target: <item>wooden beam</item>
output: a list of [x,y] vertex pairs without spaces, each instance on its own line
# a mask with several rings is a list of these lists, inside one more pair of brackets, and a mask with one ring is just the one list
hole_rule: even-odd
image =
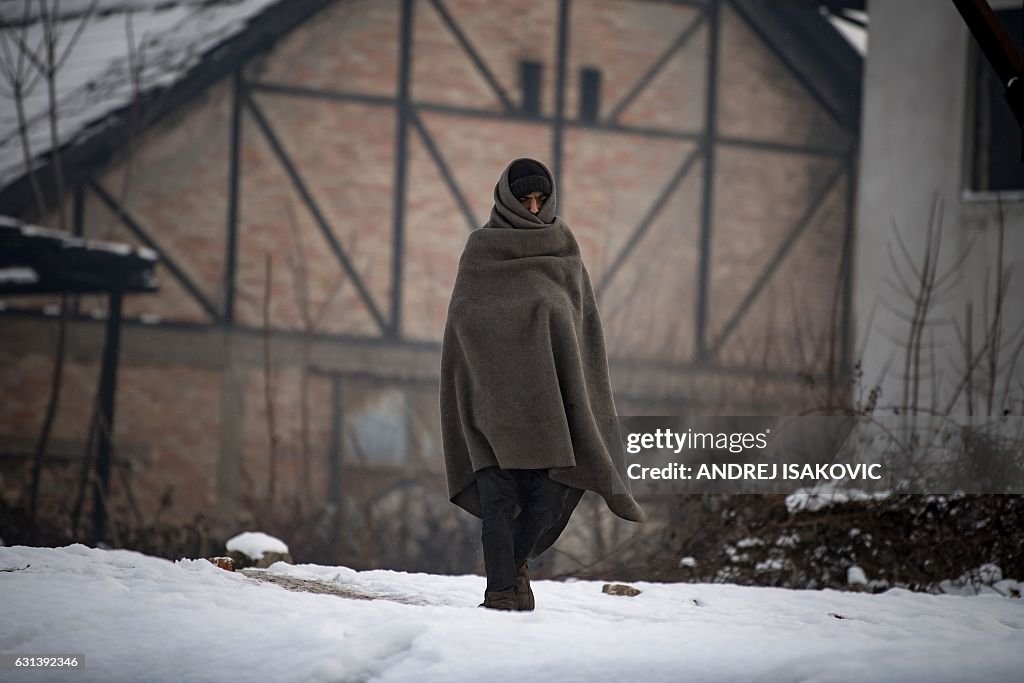
[[[1024,136],[1024,58],[999,22],[986,0],[952,0],[960,13],[986,58],[995,70],[1001,82],[1006,89],[1005,96]],[[1021,155],[1024,161],[1024,142],[1022,142]]]

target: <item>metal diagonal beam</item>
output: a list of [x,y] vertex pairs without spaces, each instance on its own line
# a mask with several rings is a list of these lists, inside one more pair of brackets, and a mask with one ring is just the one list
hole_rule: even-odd
[[[361,103],[373,106],[398,107],[398,98],[387,96],[366,95],[351,92],[299,87],[271,83],[249,82],[245,86],[251,90],[286,96],[302,97],[332,101]],[[563,126],[592,132],[596,131],[658,139],[691,140],[704,139],[704,131],[690,131],[600,122],[592,122],[564,119]],[[556,118],[541,116],[526,119],[512,116],[504,112],[477,109],[435,102],[409,102],[419,111],[494,121],[512,121],[529,125],[552,126]],[[847,153],[843,150],[813,145],[788,143],[779,141],[757,140],[731,136],[717,135],[714,142],[736,147],[838,158],[844,158]]]
[[839,111],[827,101],[820,91],[797,69],[795,65],[769,37],[756,21],[744,11],[735,0],[725,0],[746,25],[783,65],[788,72],[796,79],[801,86],[826,112],[831,118],[841,126],[849,130],[851,126]]
[[159,254],[161,261],[196,301],[207,313],[214,322],[220,321],[221,313],[170,255],[158,245],[130,214],[95,180],[89,180],[88,184],[90,188],[133,234],[141,240],[145,245]]
[[376,322],[386,335],[388,326],[383,316],[375,304],[370,294],[344,250],[338,241],[312,195],[261,111],[248,93],[243,91],[243,100],[266,138],[279,161],[314,218],[326,241],[352,282]]
[[700,155],[701,149],[698,145],[690,153],[668,182],[615,258],[612,263],[603,274],[595,290],[598,299],[640,240],[656,219],[672,194],[688,173],[697,159]]
[[[139,346],[135,349],[126,349],[123,359],[142,363],[167,362],[168,358],[182,362],[196,362],[197,349],[201,351],[202,362],[211,367],[219,367],[223,344],[219,336],[207,334],[216,327],[211,324],[164,320],[157,322],[144,321],[136,317],[122,317],[123,325],[133,328],[133,334],[145,336],[153,334],[161,336],[174,335],[177,342],[168,346],[167,354],[156,358]],[[349,334],[308,333],[301,330],[272,329],[268,332],[272,339],[288,344],[307,343],[325,344],[337,350],[337,345],[353,345],[352,348],[372,348],[388,354],[396,350],[428,353],[434,356],[441,351],[441,342],[410,339],[391,339],[379,336],[361,336]],[[710,373],[734,376],[760,377],[794,382],[803,381],[792,372],[766,369],[760,366],[710,366],[689,362],[649,360],[609,355],[609,363],[623,368],[655,369],[667,372],[692,372],[696,378],[705,377]],[[29,333],[37,326],[52,325],[52,317],[39,309],[9,307],[0,311],[0,318],[9,329],[16,329],[18,333],[3,337],[6,348],[27,349],[35,339]],[[323,356],[314,372],[318,374],[334,372],[371,377],[369,372],[353,372],[344,359],[348,357],[344,350]],[[260,327],[239,325],[234,328],[238,333],[238,344],[261,344],[268,330]],[[69,321],[81,329],[94,329],[99,322],[89,315],[70,315]],[[436,382],[436,374],[433,378],[398,376],[384,378],[391,382]],[[825,380],[823,375],[815,378]]]
[[429,0],[447,26],[480,73],[497,95],[506,111],[511,112],[516,110],[517,108],[475,48],[449,13],[441,0]]
[[799,154],[839,159],[845,158],[847,154],[846,150],[815,145],[795,144],[777,141],[769,141],[748,139],[739,137],[725,136],[717,134],[714,141],[719,145],[723,145],[761,151],[778,152],[786,154]]
[[607,125],[599,122],[595,123],[573,120],[569,120],[565,122],[566,127],[581,129],[587,132],[602,132],[626,135],[634,135],[640,137],[658,139],[688,140],[695,141],[702,139],[704,135],[700,132],[677,130],[643,126],[632,126],[619,124]]
[[607,125],[614,125],[622,113],[634,101],[662,70],[667,63],[679,50],[683,48],[702,23],[705,15],[701,11],[658,58],[652,65],[638,80],[629,91],[615,106],[607,117],[605,123]]
[[810,202],[805,212],[779,245],[772,257],[758,276],[753,285],[723,328],[709,351],[709,356],[714,357],[734,330],[743,316],[752,305],[796,240],[801,235],[824,200],[847,168],[846,163],[841,163],[831,174]]
[[[1005,88],[1004,95],[1020,128],[1024,133],[1024,86],[1021,81],[1024,77],[1024,58],[997,18],[986,0],[952,0],[987,60],[995,70],[1000,82]],[[1020,159],[1024,160],[1024,143],[1022,143]]]
[[441,173],[442,177],[447,185],[466,220],[470,231],[480,226],[473,214],[461,190],[456,182],[446,161],[414,108],[410,108],[409,115],[411,121],[419,133],[420,137]]
[[1016,46],[996,17],[987,0],[953,0],[953,2],[986,58],[996,72],[1001,84],[1007,86],[1012,79],[1024,77],[1024,60]]
[[243,84],[248,90],[283,95],[359,103],[374,106],[396,106],[397,98],[385,95],[376,95],[340,90],[336,90],[267,82],[247,81]]

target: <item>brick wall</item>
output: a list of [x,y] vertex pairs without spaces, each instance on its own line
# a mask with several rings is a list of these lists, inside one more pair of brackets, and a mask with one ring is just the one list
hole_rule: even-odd
[[[268,322],[274,329],[374,336],[381,332],[252,114],[245,110],[242,129],[236,323],[256,329],[263,325],[268,254],[272,263]],[[394,107],[255,91],[252,95],[386,320],[390,311],[396,118]],[[223,80],[176,116],[138,137],[131,151],[98,177],[219,309],[223,304],[232,84]],[[715,341],[830,171],[840,162],[837,158],[721,143],[715,150],[708,340]],[[149,511],[166,486],[174,486],[179,515],[217,504],[216,469],[221,452],[223,373],[217,368],[168,364],[155,352],[148,362],[122,363],[118,387],[117,440],[143,445],[147,464],[134,474],[138,493]],[[611,356],[687,363],[693,359],[704,162],[698,158],[602,293],[601,308]],[[565,128],[560,213],[576,233],[595,287],[697,141],[609,131],[572,123]],[[821,339],[829,320],[846,221],[845,176],[836,184],[722,347],[716,361],[728,366],[821,369]],[[396,0],[337,2],[279,41],[271,52],[247,65],[246,77],[263,83],[396,97],[400,3]],[[722,8],[717,114],[722,136],[839,150],[852,143],[730,9]],[[462,214],[416,126],[409,126],[401,321],[406,338],[439,342],[458,260],[471,225]],[[601,116],[606,116],[678,35],[700,17],[693,7],[640,1],[578,0],[572,6],[565,103],[566,118],[576,120],[579,68],[586,66],[602,71]],[[546,123],[421,110],[416,115],[448,165],[478,227],[488,219],[497,174],[515,156],[535,156],[551,164],[552,127]],[[519,61],[542,61],[541,115],[555,115],[557,3],[446,0],[445,5],[513,102],[520,102]],[[429,2],[415,4],[411,95],[414,101],[500,113],[500,102]],[[622,125],[700,133],[705,117],[708,29],[706,20],[619,118]],[[50,361],[47,354],[0,355],[3,394],[20,398],[0,404],[0,435],[32,437],[42,421]],[[265,488],[269,453],[261,362],[246,361],[240,461],[256,492]],[[295,490],[298,475],[298,357],[277,364],[274,393],[282,437],[279,490]],[[98,378],[96,360],[70,363],[55,435],[69,442],[84,439],[89,401]],[[165,320],[204,322],[208,316],[163,267],[159,295],[129,298],[126,315],[154,314]],[[311,383],[315,497],[326,496],[325,452],[330,421],[328,384],[322,378]],[[87,236],[140,243],[91,195],[85,211]],[[797,387],[786,381],[762,390],[767,411],[807,400]],[[751,388],[738,379],[721,379],[719,405],[742,405],[750,413]],[[696,410],[713,376],[672,383],[670,391]],[[630,392],[667,391],[640,383],[624,374]],[[6,491],[20,489],[19,475],[7,469]],[[103,311],[105,303],[90,297],[82,308]],[[388,373],[371,359],[365,371]]]

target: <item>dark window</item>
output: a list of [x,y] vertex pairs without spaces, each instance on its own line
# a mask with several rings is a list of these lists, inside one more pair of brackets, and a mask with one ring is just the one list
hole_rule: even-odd
[[597,122],[600,106],[600,95],[601,73],[597,68],[584,67],[580,69],[579,120],[587,122]]
[[[1005,85],[1000,83],[995,71],[972,38],[975,66],[974,81],[975,85],[973,127],[973,161],[971,171],[971,189],[981,191],[1024,190],[1024,164],[1021,160],[1021,131],[1005,98]],[[1011,9],[994,12],[1015,45],[1021,50],[1024,40],[1024,10]]]
[[522,110],[524,114],[531,116],[540,116],[542,63],[530,61],[520,61],[520,81],[522,92]]

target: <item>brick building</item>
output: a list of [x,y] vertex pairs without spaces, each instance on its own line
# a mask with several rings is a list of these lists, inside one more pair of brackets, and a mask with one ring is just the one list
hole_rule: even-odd
[[[481,0],[248,0],[217,3],[108,0],[92,15],[70,13],[61,21],[87,21],[76,49],[100,57],[67,62],[67,69],[90,69],[62,101],[61,180],[57,182],[43,114],[32,120],[38,168],[27,176],[14,113],[4,114],[0,212],[88,237],[151,247],[161,253],[160,292],[126,298],[117,385],[110,505],[141,519],[185,520],[202,511],[219,535],[294,509],[352,566],[404,566],[471,569],[476,561],[472,522],[447,502],[441,470],[437,388],[441,331],[465,235],[486,221],[499,171],[515,156],[535,156],[550,165],[559,181],[560,214],[576,233],[599,297],[618,409],[621,414],[779,414],[815,406],[824,377],[849,365],[850,249],[860,94],[860,56],[813,2],[561,0],[500,3]],[[0,491],[9,504],[23,503],[31,453],[46,411],[59,299],[8,296],[0,319]],[[63,389],[41,483],[47,510],[58,512],[76,490],[92,412],[106,303],[88,295],[71,302]],[[432,540],[447,532],[470,540],[438,549]],[[581,506],[580,526],[601,510]],[[614,527],[601,544],[632,530]]]

